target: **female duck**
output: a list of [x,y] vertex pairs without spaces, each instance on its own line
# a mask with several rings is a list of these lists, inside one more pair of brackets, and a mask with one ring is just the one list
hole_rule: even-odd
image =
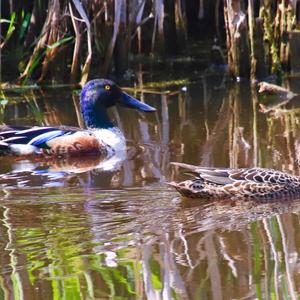
[[182,167],[188,170],[187,174],[191,174],[195,178],[178,183],[173,182],[169,183],[171,186],[175,187],[178,192],[184,196],[190,198],[201,198],[205,199],[210,198],[220,198],[224,199],[229,198],[271,199],[300,196],[300,177],[287,174],[276,170],[260,168],[226,169],[222,169],[201,167],[180,163],[171,163],[177,166]]
[[152,112],[156,110],[152,107],[139,101],[121,90],[116,84],[109,80],[105,79],[96,79],[90,81],[83,87],[80,98],[80,106],[87,130],[77,128],[58,126],[60,127],[28,127],[0,126],[0,152],[5,153],[10,153],[18,155],[43,154],[58,156],[69,156],[94,153],[92,154],[110,155],[118,151],[125,150],[126,145],[124,134],[111,121],[107,113],[107,108],[116,105],[120,105],[146,112]]

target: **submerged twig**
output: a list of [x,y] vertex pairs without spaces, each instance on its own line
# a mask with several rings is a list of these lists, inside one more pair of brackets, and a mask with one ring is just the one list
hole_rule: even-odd
[[282,102],[278,103],[277,103],[273,105],[269,105],[267,106],[263,104],[259,103],[260,110],[262,113],[277,112],[279,111],[279,108],[287,104],[288,102],[289,104],[290,99],[288,99]]
[[298,94],[294,93],[288,89],[285,88],[277,85],[275,84],[271,84],[267,82],[260,82],[259,84],[258,82],[259,91],[257,92],[262,93],[266,93],[271,95],[275,95],[281,98],[290,99],[291,99],[297,95]]
[[266,105],[259,103],[261,112],[266,113],[273,111],[273,112],[277,110],[281,107],[285,105],[290,102],[290,100],[294,98],[297,94],[283,87],[265,82],[260,82],[258,85],[259,89],[258,93],[264,93],[272,96],[276,96],[277,102],[272,104]]

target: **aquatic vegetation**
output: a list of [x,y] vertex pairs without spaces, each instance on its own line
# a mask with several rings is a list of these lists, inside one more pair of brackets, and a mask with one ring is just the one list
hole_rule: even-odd
[[32,81],[44,82],[50,80],[84,84],[92,74],[96,73],[104,78],[113,71],[119,78],[125,74],[138,55],[150,56],[153,62],[180,55],[186,57],[194,56],[202,57],[202,46],[193,47],[194,42],[208,40],[206,64],[210,65],[209,51],[218,46],[221,52],[221,57],[225,57],[222,49],[225,43],[230,74],[237,77],[264,78],[270,74],[281,76],[282,71],[290,71],[295,74],[299,73],[297,60],[297,52],[299,40],[296,2],[279,0],[273,6],[272,1],[249,1],[245,4],[239,1],[192,1],[182,0],[170,1],[158,0],[84,1],[32,0],[22,3],[14,0],[5,2],[2,10],[0,46],[4,65],[7,72],[1,71],[6,80],[28,83]]
[[[165,45],[168,41],[165,35],[165,23],[169,23],[168,28],[173,28],[172,40],[178,38],[181,42],[187,38],[186,31],[185,1],[177,0],[175,5],[166,8],[171,14],[168,20],[164,20],[164,3],[160,0],[148,1],[144,0],[118,1],[85,1],[81,2],[77,0],[65,1],[52,0],[46,1],[32,0],[25,3],[20,3],[16,1],[5,3],[1,23],[7,26],[2,26],[1,31],[3,37],[0,42],[5,64],[10,65],[17,61],[13,68],[15,74],[5,74],[9,80],[15,79],[17,71],[22,74],[18,77],[18,82],[27,83],[31,80],[41,82],[51,78],[58,81],[67,80],[73,83],[78,81],[83,85],[91,73],[92,59],[103,77],[110,71],[113,64],[118,74],[122,74],[128,69],[129,54],[136,51],[146,53],[159,51],[164,52]],[[151,49],[147,49],[146,44],[151,41]],[[22,57],[18,56],[18,52],[22,52]]]

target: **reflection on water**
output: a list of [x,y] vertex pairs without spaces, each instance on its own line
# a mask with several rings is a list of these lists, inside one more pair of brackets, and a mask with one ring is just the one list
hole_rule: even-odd
[[[300,199],[261,203],[238,201],[204,201],[183,199],[163,182],[184,177],[168,162],[176,161],[209,166],[242,167],[258,166],[275,168],[299,175],[298,165],[300,124],[298,120],[300,112],[297,97],[284,105],[273,105],[244,83],[225,87],[222,78],[204,77],[187,86],[187,91],[182,91],[181,86],[168,87],[168,93],[161,89],[152,94],[146,90],[138,96],[157,108],[157,114],[147,115],[122,109],[111,112],[128,139],[128,150],[110,162],[99,157],[86,157],[79,159],[52,160],[0,158],[0,212],[2,221],[0,227],[0,294],[3,299],[238,299],[296,299],[300,296],[299,259],[300,251],[299,226]],[[31,90],[16,94],[5,91],[7,97],[13,101],[1,104],[0,118],[7,123],[28,124],[62,124],[76,126],[81,122],[77,104],[77,95],[63,89]],[[295,93],[298,87],[292,83],[292,88]]]

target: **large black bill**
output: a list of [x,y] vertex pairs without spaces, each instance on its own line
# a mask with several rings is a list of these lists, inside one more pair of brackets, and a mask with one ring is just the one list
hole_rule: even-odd
[[124,92],[122,92],[120,103],[123,106],[136,109],[145,112],[152,112],[156,111],[156,109],[147,104],[144,103],[139,101],[133,97]]

